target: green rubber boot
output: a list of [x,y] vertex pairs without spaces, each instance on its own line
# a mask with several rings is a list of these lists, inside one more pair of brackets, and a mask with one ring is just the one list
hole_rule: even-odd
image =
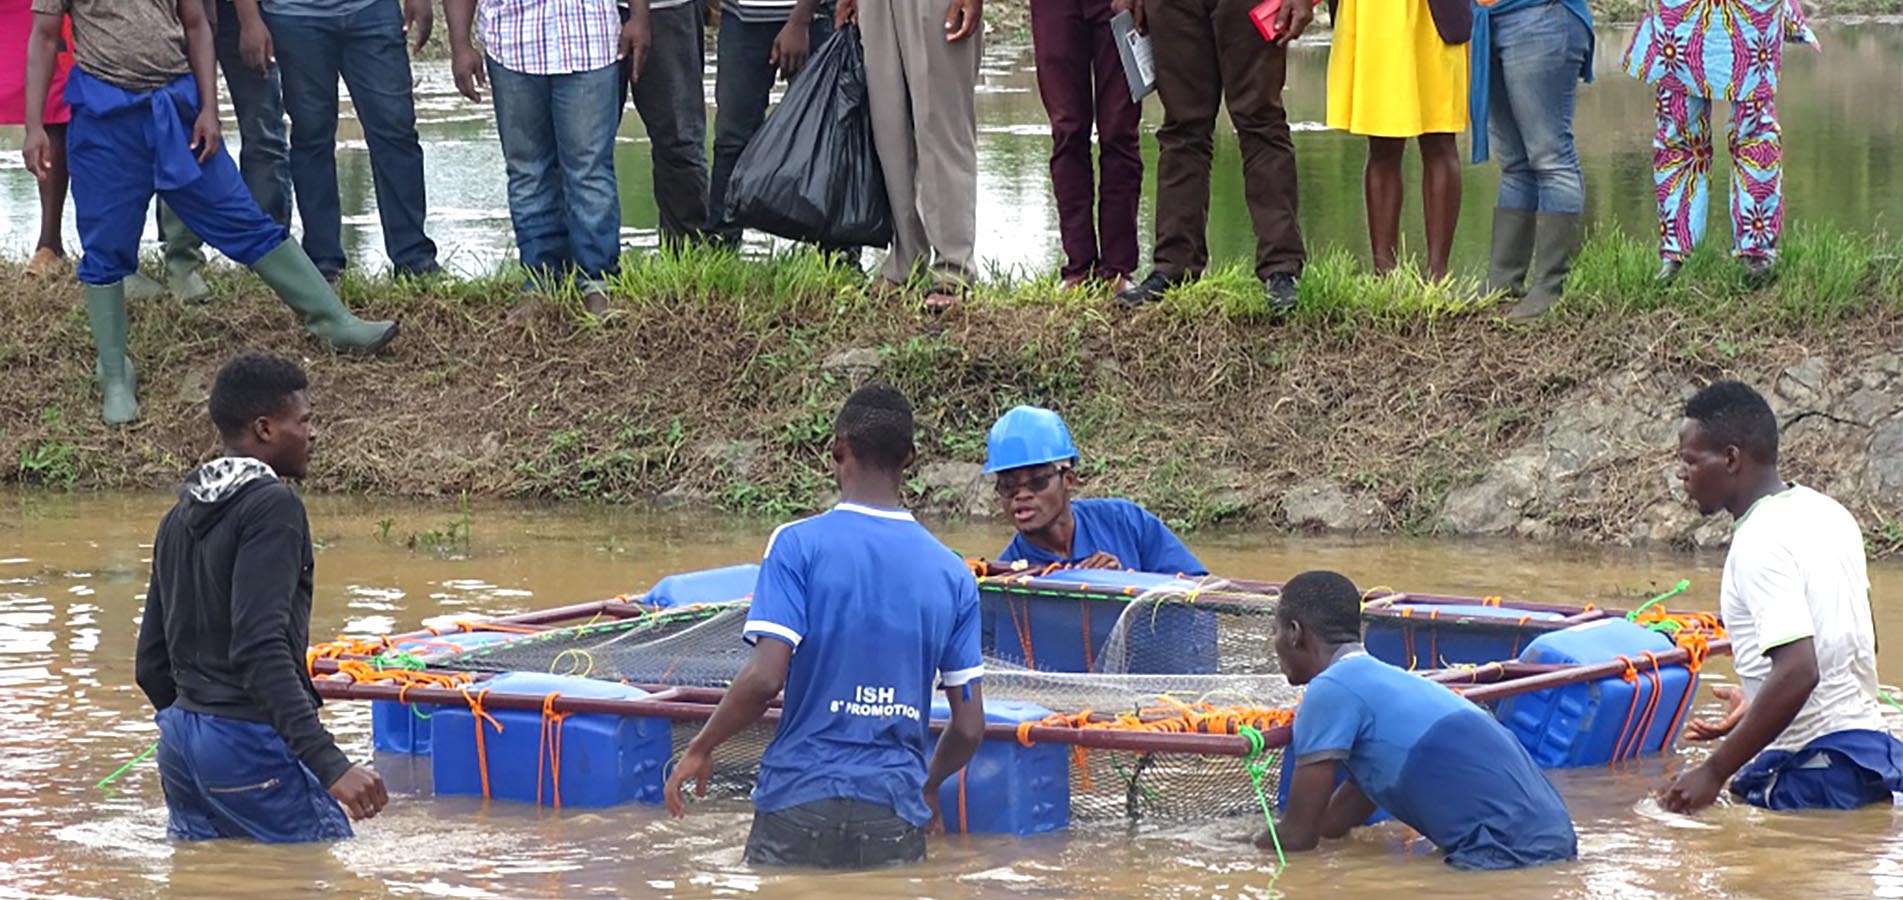
[[176,215],[169,206],[161,202],[158,209],[158,229],[162,241],[167,279],[166,286],[175,299],[188,303],[204,303],[210,299],[210,291],[201,274],[206,259],[202,251],[202,242]]
[[129,331],[123,282],[103,286],[85,285],[84,292],[91,332],[97,355],[96,376],[103,395],[102,416],[106,424],[121,425],[137,420],[136,382],[127,350]]
[[1496,207],[1493,215],[1490,256],[1486,288],[1491,293],[1503,293],[1516,299],[1525,295],[1525,280],[1534,255],[1536,219],[1535,212]]
[[1574,260],[1580,249],[1583,232],[1582,216],[1576,214],[1541,213],[1537,218],[1537,257],[1525,297],[1508,312],[1509,321],[1522,322],[1540,318],[1559,301]]
[[287,240],[251,267],[280,297],[288,306],[302,314],[308,331],[340,351],[369,354],[380,351],[398,334],[399,326],[395,321],[365,321],[353,315],[296,242]]

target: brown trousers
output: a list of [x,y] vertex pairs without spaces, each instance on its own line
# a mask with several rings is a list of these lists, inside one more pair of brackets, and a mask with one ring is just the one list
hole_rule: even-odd
[[1282,100],[1287,51],[1264,41],[1247,14],[1259,0],[1151,0],[1145,7],[1165,120],[1157,132],[1159,150],[1154,269],[1169,276],[1199,275],[1208,263],[1207,230],[1215,118],[1225,99],[1240,141],[1245,198],[1256,236],[1255,270],[1259,278],[1276,273],[1300,274],[1306,258],[1298,220],[1297,171],[1293,145]]

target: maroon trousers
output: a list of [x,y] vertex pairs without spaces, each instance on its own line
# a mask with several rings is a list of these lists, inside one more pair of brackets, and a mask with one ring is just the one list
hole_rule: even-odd
[[[1065,278],[1093,277],[1110,280],[1132,276],[1138,263],[1137,218],[1144,174],[1138,133],[1141,107],[1133,101],[1111,28],[1111,0],[1030,0],[1031,21],[1038,89],[1051,123],[1053,141],[1050,168],[1066,262],[1061,272]],[[1095,183],[1091,151],[1093,123],[1101,154],[1101,185]]]

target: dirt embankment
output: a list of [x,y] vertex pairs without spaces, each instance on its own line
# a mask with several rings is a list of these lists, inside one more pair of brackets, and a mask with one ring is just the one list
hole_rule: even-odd
[[1720,324],[1676,309],[1570,316],[1540,327],[1512,329],[1485,315],[1419,316],[1360,322],[1338,316],[1279,323],[1174,303],[1132,314],[1095,301],[980,302],[941,318],[826,290],[769,301],[703,291],[686,296],[638,295],[598,322],[567,301],[524,297],[496,282],[421,290],[355,284],[350,299],[369,314],[401,316],[405,332],[393,355],[372,361],[337,357],[307,341],[288,312],[246,277],[221,273],[210,305],[138,304],[131,317],[144,420],[128,430],[99,425],[85,318],[72,285],[38,285],[0,264],[0,462],[5,481],[63,489],[160,488],[216,449],[202,403],[219,362],[248,345],[298,355],[311,370],[323,434],[313,489],[399,496],[457,495],[684,503],[784,517],[826,503],[830,487],[823,454],[833,412],[855,383],[877,376],[903,387],[919,408],[921,459],[911,486],[918,504],[983,515],[992,504],[978,471],[988,422],[1014,402],[1036,402],[1062,409],[1079,435],[1091,492],[1132,496],[1186,527],[1239,519],[1268,527],[1461,533],[1684,544],[1722,541],[1722,525],[1701,521],[1674,500],[1670,450],[1677,404],[1700,383],[1740,376],[1765,388],[1787,422],[1787,473],[1840,496],[1862,519],[1878,552],[1903,546],[1903,359],[1895,354],[1903,318],[1894,299],[1822,324]]

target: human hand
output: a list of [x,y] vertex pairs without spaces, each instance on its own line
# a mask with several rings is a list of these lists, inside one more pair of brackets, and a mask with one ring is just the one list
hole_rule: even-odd
[[838,0],[835,9],[835,28],[843,28],[846,24],[856,22],[857,16],[857,5],[856,0]]
[[927,836],[942,834],[944,830],[944,825],[939,790],[928,785],[922,792],[923,799],[930,812],[930,818],[924,827],[924,831]]
[[952,0],[945,24],[946,38],[947,42],[957,42],[967,39],[980,30],[982,17],[982,0]]
[[777,35],[772,46],[770,62],[778,67],[782,78],[790,82],[793,77],[807,62],[810,52],[809,28],[807,23],[797,23],[790,18]]
[[388,794],[384,782],[378,774],[363,766],[353,766],[327,790],[343,807],[352,820],[362,820],[370,818],[379,813],[388,803]]
[[1147,34],[1146,11],[1144,0],[1112,0],[1111,7],[1113,15],[1119,12],[1128,12],[1132,14],[1133,26],[1139,33]]
[[240,43],[241,57],[247,67],[261,73],[267,72],[274,62],[274,41],[268,28],[261,22],[240,25]]
[[50,139],[43,127],[28,129],[23,148],[23,159],[26,169],[38,179],[44,181],[51,177],[52,168]]
[[1701,764],[1678,776],[1673,783],[1656,794],[1657,801],[1667,811],[1679,814],[1690,814],[1713,805],[1726,780],[1707,764]]
[[1110,553],[1103,551],[1098,551],[1073,566],[1080,569],[1119,570],[1124,568],[1119,559]]
[[1727,713],[1721,720],[1714,722],[1704,719],[1694,719],[1688,723],[1683,736],[1687,741],[1712,741],[1728,735],[1738,725],[1745,713],[1746,705],[1742,689],[1734,685],[1719,685],[1713,687],[1712,692],[1715,697],[1728,703]]
[[430,0],[404,0],[405,21],[404,30],[411,39],[414,51],[421,51],[431,35],[433,28],[433,13]]
[[452,69],[456,86],[460,93],[472,102],[482,102],[481,88],[486,86],[486,67],[482,53],[467,43],[452,49]]
[[208,108],[200,112],[194,123],[190,147],[194,151],[198,162],[202,164],[210,160],[218,151],[222,144],[221,126],[215,109]]
[[644,4],[640,4],[641,8],[634,11],[624,25],[619,38],[618,59],[630,61],[630,83],[638,81],[651,45],[651,33],[648,12]]
[[690,780],[695,782],[695,796],[705,797],[707,779],[711,777],[713,770],[713,763],[709,752],[696,749],[690,745],[671,773],[664,791],[665,805],[670,815],[676,818],[684,816],[686,806],[682,788]]
[[1286,47],[1301,35],[1314,20],[1313,0],[1284,0],[1277,14],[1276,21],[1276,45]]

